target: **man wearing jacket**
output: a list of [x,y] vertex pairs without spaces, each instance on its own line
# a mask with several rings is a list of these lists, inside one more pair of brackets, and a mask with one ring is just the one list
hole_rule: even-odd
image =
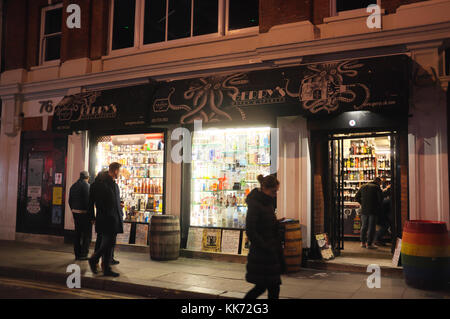
[[72,185],[69,192],[69,205],[72,211],[75,228],[74,251],[76,260],[87,260],[88,258],[89,247],[92,236],[92,227],[87,212],[88,207],[90,186],[88,182],[89,178],[89,173],[85,171],[80,172],[80,177],[77,182]]
[[[96,233],[101,235],[101,241],[100,246],[94,253],[89,260],[89,264],[91,269],[94,274],[98,272],[97,267],[100,257],[102,257],[103,265],[103,272],[105,276],[119,277],[119,274],[111,270],[111,265],[113,246],[118,233],[123,233],[123,228],[122,209],[120,203],[120,193],[119,188],[115,181],[119,177],[121,164],[114,162],[109,165],[109,170],[99,173],[91,187],[88,212],[90,220],[94,220]],[[96,214],[94,217],[94,204],[96,208]]]
[[381,180],[378,176],[374,181],[366,184],[361,187],[358,191],[355,198],[357,202],[361,204],[361,218],[362,224],[360,238],[362,248],[376,249],[377,247],[373,245],[376,229],[377,216],[380,214],[382,199],[382,192],[380,186]]

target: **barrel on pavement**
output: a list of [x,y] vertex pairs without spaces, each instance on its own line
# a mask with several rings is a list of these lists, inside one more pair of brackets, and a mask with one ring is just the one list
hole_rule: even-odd
[[436,289],[445,288],[445,286],[450,279],[450,257],[448,233],[445,222],[415,220],[406,222],[403,232],[401,252],[401,260],[404,272],[405,282],[412,287],[426,289]]
[[286,267],[286,272],[289,273],[296,272],[301,270],[302,258],[302,239],[301,226],[299,221],[289,220],[290,221],[281,222],[281,232],[283,237],[282,240],[284,248],[283,248]]
[[180,225],[178,216],[168,215],[155,215],[151,217],[150,230],[150,257],[154,260],[174,260],[179,257],[180,245]]

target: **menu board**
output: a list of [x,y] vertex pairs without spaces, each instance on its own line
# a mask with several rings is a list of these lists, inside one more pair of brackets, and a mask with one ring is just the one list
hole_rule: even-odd
[[195,251],[200,251],[202,250],[202,246],[204,229],[202,228],[190,227],[189,230],[187,244],[187,249]]
[[238,254],[239,248],[240,231],[238,230],[223,230],[222,235],[221,251],[224,253]]
[[328,238],[327,234],[323,233],[325,234],[317,234],[316,237],[317,243],[321,254],[323,259],[327,260],[334,259],[334,255],[330,245],[329,244]]
[[243,237],[241,250],[241,254],[244,255],[248,255],[250,244],[250,242],[247,236],[245,230],[243,233]]
[[205,229],[203,233],[202,250],[208,252],[220,252],[221,250],[221,230],[219,229]]
[[121,233],[117,234],[116,242],[119,244],[129,244],[129,241],[131,229],[131,223],[123,223],[123,233]]
[[135,244],[138,245],[147,245],[148,233],[148,224],[136,224],[136,231]]

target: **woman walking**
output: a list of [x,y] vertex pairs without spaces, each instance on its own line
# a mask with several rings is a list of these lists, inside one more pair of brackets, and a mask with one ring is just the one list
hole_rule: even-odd
[[253,189],[247,197],[246,201],[248,206],[248,210],[246,220],[246,231],[250,244],[248,258],[246,280],[256,286],[246,294],[245,299],[255,299],[264,293],[268,289],[268,299],[278,299],[280,290],[281,280],[280,276],[284,267],[284,262],[278,224],[274,208],[274,202],[279,186],[279,182],[274,176],[270,175],[264,177],[259,174],[258,179],[261,187]]

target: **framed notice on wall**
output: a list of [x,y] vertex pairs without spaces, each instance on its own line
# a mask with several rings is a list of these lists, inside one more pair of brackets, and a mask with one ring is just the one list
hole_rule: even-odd
[[243,233],[243,236],[241,248],[241,254],[244,255],[248,255],[250,244],[250,242],[247,236],[245,230]]
[[189,230],[187,244],[187,249],[195,251],[201,251],[202,249],[202,245],[204,229],[202,228],[190,227]]
[[147,245],[148,233],[148,224],[136,224],[136,231],[135,244],[138,245]]
[[239,230],[223,230],[222,235],[221,251],[224,253],[237,254],[238,254],[239,250],[239,246],[240,232]]
[[130,235],[131,229],[131,223],[123,223],[123,233],[119,234],[117,234],[117,237],[116,242],[119,244],[129,244]]
[[221,230],[219,229],[204,229],[203,236],[202,246],[202,250],[208,252],[220,252],[221,250]]

